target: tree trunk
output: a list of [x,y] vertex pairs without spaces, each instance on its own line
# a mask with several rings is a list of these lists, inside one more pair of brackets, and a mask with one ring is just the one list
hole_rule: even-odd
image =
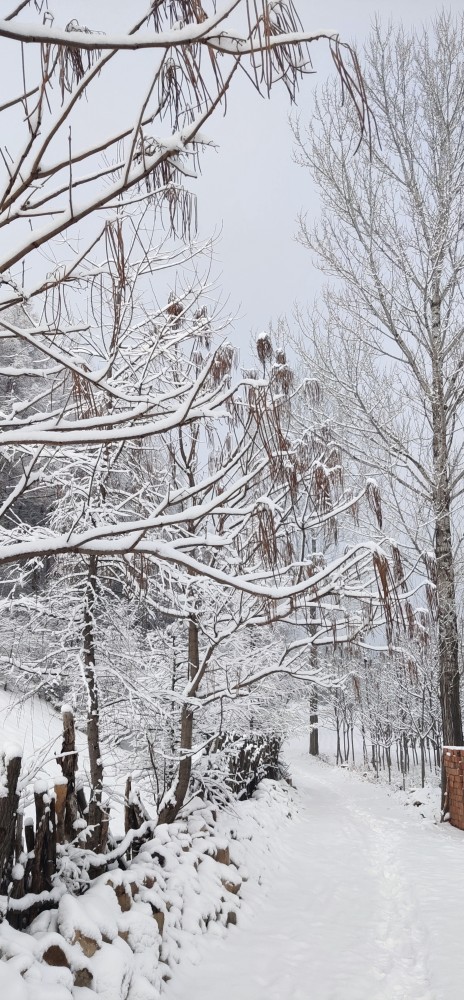
[[311,756],[319,756],[318,712],[318,704],[317,689],[313,688],[310,699],[310,729],[309,752]]
[[439,674],[440,697],[444,745],[462,746],[463,734],[460,701],[459,648],[454,571],[454,561],[451,528],[451,506],[447,426],[443,384],[443,374],[444,370],[441,341],[441,300],[438,282],[434,283],[431,304],[433,355],[433,391],[432,408],[433,432],[434,494],[436,580]]
[[89,560],[89,570],[85,597],[83,641],[84,649],[84,673],[88,696],[87,723],[87,739],[89,756],[91,783],[91,790],[88,811],[88,823],[92,830],[91,836],[86,845],[97,852],[102,852],[106,845],[107,819],[102,806],[103,784],[103,770],[99,734],[99,700],[96,673],[95,640],[95,622],[94,617],[97,580],[98,557],[92,555]]
[[[309,752],[311,756],[319,756],[318,710],[318,697],[317,688],[314,684],[311,689],[310,700],[310,729]],[[316,608],[312,606],[310,609],[310,616],[312,620],[309,629],[311,635],[315,635],[316,627],[315,619],[316,617]],[[311,666],[315,671],[316,667],[317,657],[315,646],[311,644],[311,651],[310,656],[311,662]],[[311,540],[311,549],[313,556],[317,550],[317,539],[313,533]]]
[[444,745],[463,746],[463,736],[460,700],[459,648],[452,546],[451,536],[450,513],[446,508],[447,498],[440,501],[441,513],[437,513],[435,550],[437,567],[437,614],[439,661],[440,697]]
[[[193,736],[193,712],[190,706],[184,705],[181,712],[180,759],[176,782],[158,816],[158,824],[174,822],[185,800],[189,785],[191,773],[192,761],[191,753]],[[193,615],[189,622],[188,631],[188,656],[189,660],[188,669],[189,681],[193,680],[199,668],[198,625]]]

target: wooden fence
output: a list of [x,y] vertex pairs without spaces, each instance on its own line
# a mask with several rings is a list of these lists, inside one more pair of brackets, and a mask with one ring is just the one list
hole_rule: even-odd
[[[137,852],[144,838],[153,837],[156,821],[149,820],[136,791],[132,790],[130,777],[126,782],[124,815],[125,835],[121,843],[109,841],[109,815],[105,812],[98,844],[98,858],[89,845],[93,846],[93,830],[88,824],[89,809],[85,793],[77,779],[78,754],[76,748],[73,712],[65,710],[63,714],[63,736],[61,752],[57,759],[63,773],[50,791],[46,782],[37,781],[34,788],[34,816],[23,816],[20,806],[19,784],[22,758],[13,752],[4,756],[3,786],[0,790],[0,920],[4,915],[15,928],[22,929],[41,911],[57,906],[63,887],[63,881],[53,877],[61,873],[67,844],[71,850],[70,862],[78,871],[74,886],[75,893],[85,891],[94,876],[105,871],[108,862],[125,867]],[[210,750],[209,761],[221,759],[222,778],[233,795],[242,798],[250,797],[263,777],[278,778],[281,741],[278,737],[253,734],[247,737],[231,734],[223,734],[214,740]],[[226,763],[225,779],[223,774],[224,754]]]

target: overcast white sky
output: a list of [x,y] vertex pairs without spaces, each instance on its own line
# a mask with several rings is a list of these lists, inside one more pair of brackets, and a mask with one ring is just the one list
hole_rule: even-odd
[[[201,230],[205,235],[222,226],[222,235],[217,249],[224,293],[229,295],[230,307],[239,314],[234,327],[238,344],[247,345],[250,335],[267,328],[270,320],[291,312],[295,299],[304,303],[312,299],[322,279],[312,267],[309,254],[295,240],[297,214],[303,207],[317,214],[317,198],[308,173],[292,163],[292,145],[288,119],[290,108],[284,92],[277,90],[269,101],[258,99],[244,79],[230,96],[227,119],[215,121],[214,129],[209,129],[220,145],[217,151],[208,153],[204,159],[203,174],[198,187]],[[304,25],[337,30],[343,40],[355,42],[359,55],[373,17],[378,12],[383,18],[419,26],[443,6],[430,0],[328,0],[323,4],[300,0],[298,5]],[[301,90],[297,111],[304,120],[310,118],[314,88],[333,70],[325,42],[313,45],[314,75],[306,79]],[[451,0],[444,6],[459,15],[463,12],[462,0]]]
[[[292,162],[292,138],[288,122],[290,107],[285,90],[277,88],[269,101],[258,97],[248,80],[235,78],[229,93],[227,115],[224,119],[220,111],[208,125],[206,132],[218,143],[217,149],[207,151],[203,158],[203,173],[197,185],[200,233],[205,238],[216,232],[221,234],[216,249],[215,271],[223,298],[229,300],[229,309],[235,316],[234,342],[246,349],[251,336],[264,329],[281,315],[289,315],[296,300],[303,304],[313,299],[322,279],[312,266],[310,256],[295,240],[298,212],[302,209],[318,215],[317,195],[308,174]],[[306,0],[294,0],[306,28],[339,31],[341,39],[356,44],[362,62],[362,45],[375,14],[418,27],[441,8],[434,0],[325,0],[324,4]],[[56,0],[49,5],[55,12],[57,25],[64,25],[71,17],[94,28],[124,30],[147,5],[144,0],[87,0]],[[130,116],[148,54],[129,55],[120,62],[114,97],[106,90],[102,100],[105,105],[105,127],[110,129],[113,122],[119,127],[123,113]],[[314,90],[333,70],[327,44],[320,42],[313,45],[314,74],[303,81],[297,111],[304,121],[311,118]],[[0,84],[11,75],[13,68],[19,73],[16,45],[4,45],[0,71]],[[84,138],[89,126],[90,105],[81,108],[81,137],[78,122],[74,132],[76,143]],[[460,15],[463,10],[462,0],[448,0],[446,7]],[[98,128],[98,116],[92,125]]]

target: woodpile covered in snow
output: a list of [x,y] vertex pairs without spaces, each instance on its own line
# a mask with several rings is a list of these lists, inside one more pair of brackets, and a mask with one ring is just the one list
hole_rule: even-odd
[[239,920],[243,884],[248,880],[247,864],[269,847],[267,840],[286,812],[288,794],[284,786],[265,780],[253,799],[219,812],[197,799],[191,802],[185,816],[174,824],[158,827],[152,839],[146,840],[127,867],[118,864],[96,877],[82,895],[74,895],[62,886],[58,907],[43,910],[26,930],[17,930],[5,919],[0,926],[0,994],[11,1000],[88,1000],[96,995],[107,1000],[155,1000],[183,956],[191,957],[195,938],[203,933],[220,934]]

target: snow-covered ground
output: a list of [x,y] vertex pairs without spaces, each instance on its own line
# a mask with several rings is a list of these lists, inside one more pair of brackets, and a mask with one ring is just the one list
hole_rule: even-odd
[[[0,749],[13,745],[20,747],[23,760],[20,783],[21,788],[27,790],[26,801],[26,812],[34,813],[31,791],[36,778],[47,780],[51,788],[62,773],[55,759],[61,750],[63,730],[61,713],[39,697],[21,699],[13,692],[0,689]],[[111,793],[111,820],[113,833],[123,834],[123,802],[124,786],[127,769],[121,757],[117,758],[114,752],[104,747],[105,790]],[[78,769],[84,780],[84,784],[90,785],[86,734],[76,729],[76,745],[78,752]]]
[[245,902],[238,927],[230,929],[225,941],[200,940],[198,966],[184,964],[166,989],[167,1000],[273,1000],[458,1000],[464,993],[464,833],[420,817],[420,809],[405,806],[406,800],[345,770],[311,760],[302,745],[291,745],[288,756],[296,786],[292,816],[276,836],[272,853],[262,860],[262,886],[252,879],[245,888]]
[[[306,742],[294,741],[286,753],[296,788],[277,800],[270,785],[262,786],[257,800],[237,808],[237,837],[233,842],[241,871],[249,870],[236,927],[211,924],[206,935],[198,934],[196,917],[191,947],[185,939],[170,982],[162,987],[167,1000],[287,1000],[459,1000],[464,993],[464,834],[434,821],[438,806],[436,789],[404,793],[383,784],[309,757]],[[37,699],[19,712],[11,707],[11,697],[0,691],[0,743],[13,741],[23,746],[25,756],[53,780],[54,755],[60,748],[61,718]],[[333,748],[331,734],[321,734],[321,748],[328,756]],[[72,996],[91,996],[95,993],[75,988]]]
[[[21,748],[23,756],[23,767],[28,769],[31,777],[48,778],[52,785],[55,778],[61,775],[61,770],[56,763],[55,756],[60,753],[63,729],[61,715],[46,702],[38,698],[31,698],[20,701],[14,693],[0,689],[0,749],[8,744],[16,744]],[[79,766],[84,769],[87,764],[87,755],[85,747],[85,735],[76,732],[76,742],[79,753]]]

